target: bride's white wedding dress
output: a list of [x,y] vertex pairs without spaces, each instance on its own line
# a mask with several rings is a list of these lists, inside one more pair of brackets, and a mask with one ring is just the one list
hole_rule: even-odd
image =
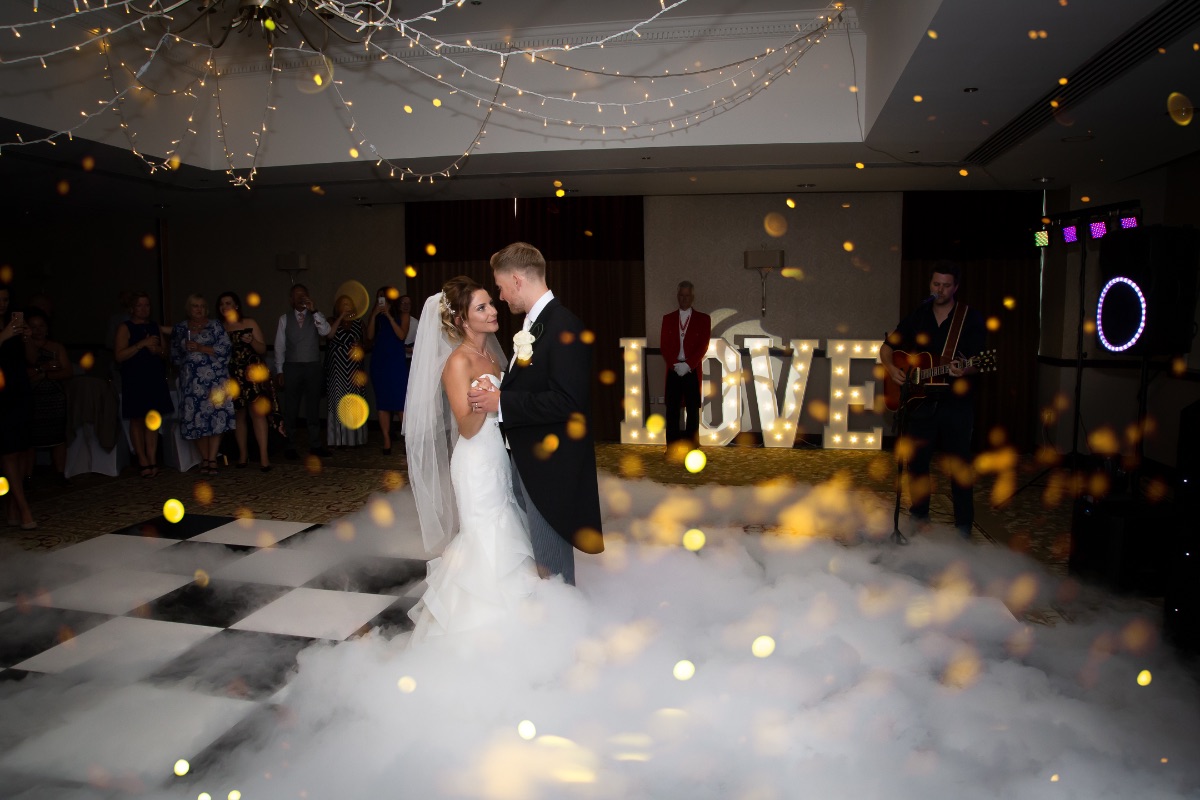
[[517,603],[533,591],[537,578],[525,516],[514,499],[510,460],[495,414],[489,414],[479,432],[471,438],[459,437],[451,457],[450,472],[459,518],[459,531],[445,549],[441,557],[430,562],[425,594],[409,615],[415,621],[414,642],[483,627],[510,615]]

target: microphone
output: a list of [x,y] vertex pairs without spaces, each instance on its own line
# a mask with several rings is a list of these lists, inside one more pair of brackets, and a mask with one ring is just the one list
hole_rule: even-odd
[[937,295],[932,293],[926,297],[922,302],[922,304],[928,303],[934,300]]

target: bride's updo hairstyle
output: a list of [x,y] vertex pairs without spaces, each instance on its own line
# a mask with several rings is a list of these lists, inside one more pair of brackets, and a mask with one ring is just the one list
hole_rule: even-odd
[[443,285],[439,317],[443,331],[454,341],[461,341],[464,337],[463,324],[468,312],[472,295],[483,287],[472,278],[460,275],[449,280]]

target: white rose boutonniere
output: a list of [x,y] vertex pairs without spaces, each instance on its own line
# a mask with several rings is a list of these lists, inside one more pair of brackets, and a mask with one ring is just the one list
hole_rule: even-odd
[[513,338],[514,348],[514,354],[517,360],[522,366],[526,366],[531,362],[533,345],[536,339],[530,331],[522,330],[516,333]]

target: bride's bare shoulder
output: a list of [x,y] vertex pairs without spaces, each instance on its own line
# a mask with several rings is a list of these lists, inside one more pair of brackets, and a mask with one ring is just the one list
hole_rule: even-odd
[[470,369],[470,360],[469,355],[460,347],[451,352],[443,369],[443,376],[466,374]]

